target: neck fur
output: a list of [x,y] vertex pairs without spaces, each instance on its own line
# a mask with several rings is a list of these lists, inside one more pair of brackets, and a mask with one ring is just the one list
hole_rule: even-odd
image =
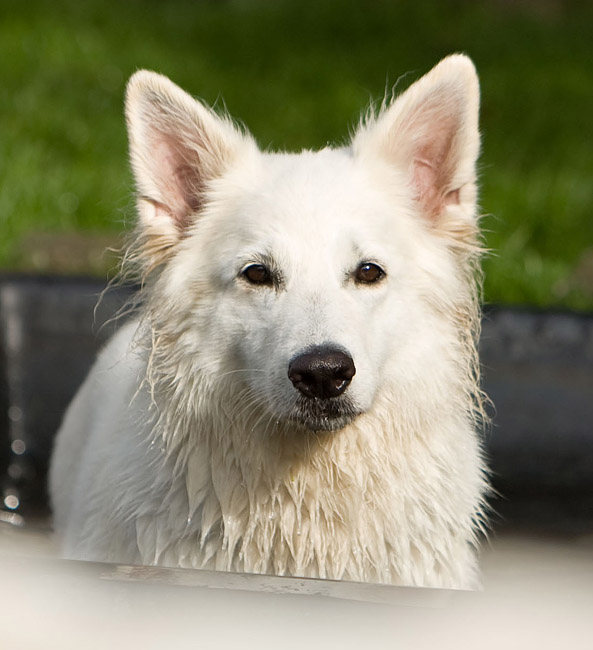
[[[165,476],[173,476],[159,516],[139,520],[139,539],[150,540],[141,551],[145,562],[232,571],[431,586],[474,585],[476,574],[462,575],[450,558],[473,555],[475,519],[481,515],[476,507],[485,486],[481,464],[471,473],[480,449],[468,419],[454,414],[455,409],[427,403],[421,413],[405,404],[377,403],[351,425],[337,432],[315,433],[280,424],[254,409],[238,420],[211,396],[217,392],[199,384],[206,379],[197,377],[191,395],[207,395],[209,401],[197,399],[190,408],[179,400],[189,391],[163,390],[163,395],[155,394],[156,403],[163,404],[156,426],[164,452]],[[166,547],[158,547],[159,527],[178,526]],[[182,502],[188,511],[174,515],[169,508]],[[438,427],[426,425],[438,421]]]

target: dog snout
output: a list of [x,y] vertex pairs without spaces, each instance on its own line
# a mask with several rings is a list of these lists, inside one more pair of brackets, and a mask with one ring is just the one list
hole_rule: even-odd
[[311,349],[296,357],[289,363],[288,376],[294,387],[307,397],[325,399],[339,396],[346,390],[356,372],[354,362],[350,355],[340,349],[324,346]]

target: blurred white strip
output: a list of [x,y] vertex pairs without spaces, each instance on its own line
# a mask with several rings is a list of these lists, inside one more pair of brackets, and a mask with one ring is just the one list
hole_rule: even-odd
[[[45,557],[20,557],[14,545],[0,542],[0,648],[14,650],[134,649],[244,648],[284,650],[295,648],[359,649],[380,648],[500,650],[514,648],[543,650],[550,648],[590,649],[593,645],[593,556],[591,544],[547,545],[527,540],[500,540],[484,554],[485,591],[473,593],[345,585],[341,596],[322,580],[303,587],[304,581],[268,579],[260,576],[216,576],[164,569],[120,568],[114,566],[60,561]],[[391,604],[376,604],[374,594],[391,591]]]

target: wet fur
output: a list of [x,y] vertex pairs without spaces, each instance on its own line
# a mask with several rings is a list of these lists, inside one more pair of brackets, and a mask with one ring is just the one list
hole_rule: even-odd
[[[124,326],[102,353],[69,410],[58,437],[51,470],[51,491],[56,523],[67,556],[86,559],[441,587],[471,587],[477,585],[476,541],[484,521],[484,496],[488,490],[480,444],[483,408],[476,343],[479,333],[479,236],[476,215],[475,165],[479,147],[477,77],[467,57],[450,56],[390,105],[361,123],[348,148],[289,154],[261,154],[251,138],[155,73],[138,72],[129,84],[127,103],[132,162],[138,185],[139,220],[132,247],[125,259],[126,270],[143,280],[138,319]],[[358,370],[346,394],[332,402],[323,431],[315,430],[321,407],[303,399],[285,378],[289,355],[330,340],[351,351]],[[252,250],[278,269],[278,286],[267,290],[245,286],[238,271],[245,240],[253,241]],[[349,280],[352,265],[376,252],[389,268],[383,284],[361,289]],[[310,269],[317,264],[325,270],[321,281]],[[346,231],[343,246],[333,242]]]

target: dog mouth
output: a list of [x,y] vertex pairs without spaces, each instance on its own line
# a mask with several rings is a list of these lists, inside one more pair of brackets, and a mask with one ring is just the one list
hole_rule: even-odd
[[342,429],[353,421],[361,412],[346,398],[337,398],[330,399],[299,397],[288,415],[287,419],[292,422],[314,432],[334,431]]

